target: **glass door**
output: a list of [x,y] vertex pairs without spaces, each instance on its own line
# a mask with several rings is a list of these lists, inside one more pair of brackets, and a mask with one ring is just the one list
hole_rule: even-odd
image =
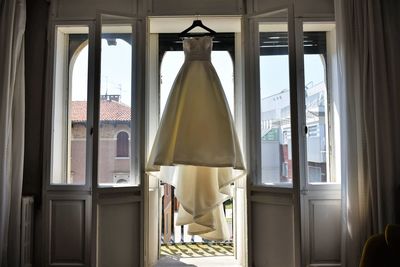
[[254,69],[248,72],[246,78],[248,87],[253,88],[249,100],[251,104],[249,114],[250,134],[250,154],[255,155],[249,163],[249,174],[251,186],[248,194],[250,239],[249,248],[251,252],[249,266],[300,266],[300,234],[299,185],[301,177],[299,161],[299,129],[297,103],[296,49],[294,35],[293,6],[285,8],[252,18],[249,22],[251,38],[249,50],[247,54]]
[[137,47],[136,24],[132,18],[119,16],[102,14],[97,16],[95,47],[95,82],[93,94],[93,119],[94,123],[93,132],[93,167],[92,236],[92,260],[99,266],[140,266],[141,238],[141,200],[138,139],[139,135],[138,127],[139,123],[137,100],[138,95],[136,73],[136,59]]
[[45,156],[46,162],[43,195],[44,203],[44,222],[43,229],[46,229],[44,246],[46,266],[56,266],[73,264],[77,266],[90,266],[90,251],[91,211],[91,156],[92,140],[90,130],[92,122],[88,105],[90,101],[91,74],[93,63],[93,57],[88,56],[94,47],[94,24],[82,21],[52,23],[49,34],[51,39],[49,50],[49,86],[46,90],[49,97],[46,101],[46,123],[46,141]]
[[45,236],[46,266],[138,266],[143,265],[143,226],[142,219],[143,201],[139,163],[144,161],[141,157],[139,142],[140,134],[140,106],[137,73],[138,51],[137,23],[133,18],[111,15],[98,15],[96,21],[58,21],[52,22],[50,35],[51,39],[49,50],[49,80],[48,97],[46,105],[47,113],[46,135],[48,141],[45,154],[48,163],[44,180],[44,229],[48,229]]
[[303,99],[305,134],[305,167],[306,175],[302,181],[301,186],[302,236],[303,265],[310,265],[329,264],[333,266],[340,266],[341,220],[341,210],[340,173],[339,158],[336,144],[339,140],[335,135],[334,100],[334,95],[337,90],[334,70],[336,69],[335,62],[336,51],[335,46],[336,41],[335,34],[335,23],[331,22],[311,21],[304,22],[299,20],[301,27],[298,32],[302,39],[299,45],[303,52],[304,84],[301,88]]
[[250,39],[254,45],[247,54],[250,62],[249,72],[246,77],[248,88],[257,88],[249,93],[249,118],[250,154],[255,156],[249,164],[251,186],[248,194],[249,208],[250,248],[251,256],[249,265],[260,266],[318,266],[326,264],[334,266],[340,265],[340,169],[335,142],[336,133],[333,95],[337,94],[335,71],[335,35],[334,24],[326,22],[305,22],[300,18],[294,18],[293,5],[287,8],[257,16],[249,20]]

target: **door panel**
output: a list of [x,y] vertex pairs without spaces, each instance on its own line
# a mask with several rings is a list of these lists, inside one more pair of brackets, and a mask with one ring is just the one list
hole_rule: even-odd
[[299,64],[304,67],[304,80],[301,88],[303,93],[305,115],[302,122],[306,127],[304,157],[305,175],[301,181],[302,240],[303,262],[304,266],[340,266],[341,240],[341,205],[340,176],[334,167],[336,163],[333,128],[331,106],[332,82],[335,78],[332,74],[333,69],[332,60],[335,56],[335,38],[334,34],[335,24],[331,22],[304,22],[300,19],[296,19],[299,26],[295,35],[301,36],[297,44],[304,53],[299,59]]
[[250,125],[248,133],[250,140],[248,155],[252,155],[248,163],[249,169],[250,187],[248,192],[249,214],[249,248],[250,254],[249,266],[282,266],[289,267],[300,266],[300,227],[298,190],[300,180],[298,136],[298,122],[296,80],[296,57],[293,37],[294,21],[292,16],[293,8],[290,4],[279,10],[272,10],[267,14],[257,16],[249,21],[250,35],[247,54],[249,58],[250,66],[246,75],[247,86],[256,89],[247,96],[250,113],[247,118]]
[[[249,219],[251,239],[249,243],[252,260],[249,265],[260,266],[268,266],[271,262],[283,266],[340,266],[340,216],[341,212],[340,177],[335,160],[335,149],[332,137],[334,132],[332,125],[330,107],[332,94],[329,87],[334,83],[334,59],[335,53],[334,24],[327,22],[308,22],[303,24],[303,19],[294,17],[293,5],[289,5],[285,8],[249,19],[250,32],[248,45],[254,44],[246,54],[249,58],[249,65],[246,77],[248,87],[257,89],[248,94],[249,112],[249,129],[248,134],[251,138],[248,153],[254,157],[248,164],[250,181],[252,185],[249,191],[250,203]],[[286,255],[272,246],[274,236],[281,231],[285,220],[292,220],[291,239],[284,235],[278,242],[292,242],[293,254],[293,261],[283,262],[289,259]],[[271,231],[268,235],[264,235],[264,231]],[[290,210],[286,207],[291,202]]]
[[[52,137],[44,157],[49,160],[48,175],[44,178],[45,214],[44,226],[48,231],[45,238],[46,266],[140,266],[143,262],[143,232],[141,220],[143,211],[140,162],[142,161],[139,143],[141,133],[139,125],[140,121],[139,93],[136,89],[140,79],[136,76],[137,44],[137,21],[127,17],[98,14],[96,24],[84,22],[55,22],[50,33],[53,41],[50,46],[49,69],[55,69],[55,75],[50,71],[50,85],[51,105],[60,104],[56,109],[49,108],[54,120],[46,128],[46,132],[51,133]],[[59,127],[59,132],[64,131],[66,136],[53,142],[57,133],[53,127]],[[78,75],[83,81],[81,86],[76,86],[74,75]],[[123,61],[126,66],[122,72],[118,69]],[[79,53],[84,55],[86,61],[82,64]],[[107,54],[107,51],[116,50],[116,54]],[[64,113],[65,120],[58,119]]]
[[89,237],[90,221],[90,197],[86,195],[64,196],[58,195],[49,195],[47,201],[49,209],[47,215],[48,213],[48,252],[49,266],[70,266],[71,264],[75,266],[88,266],[90,249],[88,237]]
[[137,145],[136,129],[137,121],[133,120],[133,116],[138,110],[133,101],[136,90],[134,71],[134,61],[136,50],[136,26],[131,18],[111,15],[98,15],[96,44],[102,48],[96,53],[100,62],[96,62],[97,69],[95,94],[96,118],[95,136],[97,152],[96,180],[96,187],[129,187],[139,185],[135,161],[138,157],[135,149]]
[[314,200],[309,201],[310,228],[312,229],[311,234],[310,247],[311,255],[310,260],[312,264],[315,263],[327,261],[333,261],[340,262],[340,236],[336,233],[340,233],[340,200],[325,200],[327,199],[318,200],[314,199]]
[[303,218],[303,243],[304,259],[307,265],[318,266],[326,266],[323,264],[328,264],[331,266],[340,266],[341,222],[341,205],[340,192],[324,191],[326,192],[312,192],[302,196]]
[[96,23],[95,54],[96,60],[95,64],[94,115],[93,141],[93,169],[92,248],[92,265],[101,267],[114,266],[139,266],[142,262],[142,243],[143,231],[141,222],[142,208],[142,196],[139,167],[139,138],[138,134],[139,112],[137,97],[136,61],[137,55],[137,37],[136,32],[137,24],[132,18],[118,15],[98,14]]
[[98,206],[98,266],[103,267],[112,266],[116,267],[135,266],[139,266],[140,262],[138,259],[140,259],[140,203],[139,199],[131,199],[130,201],[125,198],[121,199],[111,199],[101,200]]
[[[67,21],[51,24],[49,52],[48,71],[49,86],[46,90],[50,96],[46,105],[47,113],[51,115],[46,126],[46,132],[51,136],[44,151],[44,157],[47,163],[45,167],[47,175],[44,176],[44,210],[43,229],[46,229],[44,247],[45,254],[44,266],[90,266],[91,209],[92,201],[90,189],[91,185],[91,173],[89,151],[91,150],[90,119],[87,105],[93,77],[89,75],[93,69],[94,58],[89,56],[88,51],[92,51],[94,46],[94,24],[86,21]],[[80,77],[82,81],[78,86],[75,82],[77,62],[80,62]],[[78,91],[80,95],[78,100],[76,96]]]
[[266,200],[266,198],[262,203],[260,198],[252,204],[252,231],[253,233],[251,238],[253,243],[253,261],[251,266],[294,266],[294,228],[293,207],[292,203],[286,203],[288,198],[283,198],[278,202]]

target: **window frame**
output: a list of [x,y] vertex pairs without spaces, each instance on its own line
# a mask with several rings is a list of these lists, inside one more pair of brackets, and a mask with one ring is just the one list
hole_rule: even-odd
[[[141,113],[142,115],[142,94],[140,88],[144,88],[141,72],[141,68],[138,68],[143,59],[141,54],[137,51],[141,50],[140,44],[142,40],[139,39],[141,26],[141,21],[128,15],[122,14],[117,14],[97,13],[95,23],[95,44],[94,56],[95,60],[94,65],[94,87],[99,89],[93,91],[93,122],[93,140],[92,183],[94,189],[98,192],[117,191],[137,191],[142,189],[143,185],[143,165],[144,160],[141,140],[143,123]],[[114,24],[118,26],[122,23],[128,23],[132,25],[131,63],[131,135],[135,138],[131,138],[130,151],[130,172],[132,184],[125,186],[106,186],[99,183],[98,176],[99,171],[98,167],[100,146],[100,121],[101,77],[101,56],[103,20],[103,16],[112,18],[104,24],[108,26]]]
[[[301,161],[301,155],[300,138],[297,134],[300,123],[299,118],[301,115],[298,110],[299,103],[297,86],[299,82],[297,77],[301,76],[296,66],[299,63],[293,60],[297,57],[298,49],[297,44],[294,39],[296,29],[293,28],[293,18],[291,15],[292,9],[285,6],[281,9],[278,9],[272,13],[275,16],[269,17],[252,18],[251,25],[254,42],[252,47],[255,67],[253,77],[254,81],[252,86],[257,89],[251,95],[251,101],[253,104],[252,110],[247,112],[253,115],[253,118],[248,120],[252,122],[254,131],[250,135],[254,141],[250,141],[255,148],[256,162],[259,162],[254,167],[254,173],[250,180],[250,190],[278,193],[288,193],[295,192],[298,186],[300,177],[302,174],[301,163],[300,166],[300,174],[294,164]],[[290,104],[289,108],[290,116],[290,128],[285,127],[282,131],[282,134],[286,129],[290,129],[291,145],[287,144],[291,148],[292,164],[292,182],[287,184],[283,183],[276,184],[262,184],[262,155],[261,146],[262,142],[261,135],[261,119],[260,64],[261,53],[260,50],[260,33],[259,26],[264,23],[286,24],[288,40],[288,66],[289,96]],[[287,12],[286,17],[278,15],[283,11]],[[282,169],[284,165],[280,165],[279,168]]]
[[[307,144],[305,128],[306,124],[305,110],[304,69],[304,53],[303,40],[304,32],[303,25],[307,23],[321,23],[336,24],[335,21],[329,18],[322,19],[316,18],[295,18],[295,25],[294,29],[288,28],[288,36],[296,37],[295,43],[295,47],[289,48],[289,53],[293,53],[290,49],[295,50],[295,62],[289,62],[289,68],[295,68],[295,75],[288,78],[295,81],[290,82],[291,91],[290,96],[292,106],[292,100],[295,95],[298,102],[291,109],[292,124],[291,127],[292,142],[293,146],[297,146],[298,153],[297,158],[300,178],[299,185],[301,189],[308,188],[318,188],[318,190],[329,190],[341,188],[340,187],[340,173],[336,173],[341,167],[335,167],[333,159],[337,153],[336,148],[340,141],[334,129],[339,125],[338,121],[333,119],[333,112],[332,107],[336,100],[331,96],[336,89],[332,87],[333,80],[337,78],[334,72],[336,62],[332,62],[332,58],[335,57],[336,50],[331,48],[336,44],[331,43],[335,38],[330,37],[329,42],[327,37],[327,43],[326,52],[327,60],[324,62],[325,68],[327,92],[327,119],[328,123],[326,130],[329,136],[328,142],[329,154],[327,154],[329,168],[328,166],[330,180],[334,180],[339,182],[333,182],[311,183],[308,181],[307,158]],[[254,105],[249,112],[254,116],[250,119],[254,132],[250,134],[255,140],[250,142],[251,146],[256,146],[251,149],[256,152],[256,162],[248,165],[252,167],[251,190],[271,192],[288,192],[291,190],[297,190],[295,185],[292,187],[264,185],[261,181],[261,140],[259,131],[262,123],[260,113],[261,108],[260,103],[260,94],[259,89],[250,95]],[[256,59],[254,73],[255,82],[253,82],[254,88],[260,88],[259,83],[259,59],[260,55],[259,46],[259,35],[258,26],[264,22],[284,23],[291,22],[281,18],[253,18],[250,22],[251,32],[255,41],[251,49],[254,50],[253,55]],[[328,31],[323,31],[335,34],[335,29]],[[295,127],[296,127],[297,137],[293,136]],[[296,84],[292,89],[292,83]],[[292,121],[297,120],[295,125]]]
[[[88,27],[88,46],[89,50],[88,59],[87,102],[91,101],[93,86],[93,80],[94,62],[93,52],[95,39],[95,21],[91,20],[76,20],[54,19],[49,22],[48,45],[48,49],[46,73],[47,73],[46,86],[45,110],[44,139],[45,141],[43,155],[45,159],[43,163],[43,168],[44,186],[47,191],[52,190],[81,191],[89,191],[91,187],[92,168],[91,170],[92,154],[87,152],[92,150],[93,138],[91,131],[93,124],[93,118],[89,115],[93,113],[92,107],[88,104],[87,108],[86,147],[86,153],[85,184],[56,184],[52,183],[53,171],[53,138],[54,116],[54,111],[55,105],[54,101],[55,93],[55,79],[54,75],[56,66],[57,32],[58,27],[75,27],[83,26]],[[70,79],[70,65],[68,64],[63,71],[63,79]],[[63,108],[66,113],[68,108],[66,104]],[[69,126],[63,125],[64,131]],[[65,146],[68,146],[68,141],[64,141]],[[64,49],[69,49],[66,43]],[[68,161],[68,155],[64,158]],[[61,171],[66,172],[67,168]],[[65,160],[64,165],[68,164]],[[65,91],[65,84],[63,89]]]
[[[136,192],[142,188],[143,184],[144,155],[143,150],[143,144],[139,143],[144,132],[142,128],[143,121],[141,116],[144,106],[139,103],[143,103],[143,94],[140,88],[144,88],[144,80],[141,76],[143,71],[137,68],[137,65],[144,61],[144,55],[138,54],[138,49],[143,49],[139,44],[143,39],[138,30],[142,26],[140,20],[136,18],[132,18],[130,22],[132,25],[132,37],[135,40],[132,45],[132,68],[131,72],[132,88],[131,93],[132,103],[132,108],[135,108],[135,112],[132,116],[132,131],[130,136],[136,136],[131,141],[130,153],[131,157],[130,161],[133,184],[125,187],[103,187],[97,184],[97,168],[98,162],[97,157],[99,140],[95,139],[99,137],[97,124],[99,124],[99,104],[94,104],[100,97],[100,90],[94,90],[100,86],[100,82],[97,77],[100,73],[100,55],[101,33],[98,32],[101,15],[100,13],[95,19],[50,19],[48,27],[48,48],[46,72],[46,96],[44,100],[45,106],[44,131],[43,136],[44,140],[43,159],[43,190],[48,191],[90,191],[96,186],[100,192],[104,189],[124,191],[132,191]],[[55,75],[57,41],[56,39],[58,27],[67,27],[69,26],[73,27],[84,26],[88,28],[88,50],[87,109],[86,146],[86,175],[84,184],[56,184],[52,183],[53,171],[53,137],[54,115]],[[70,70],[67,66],[64,70],[63,75],[69,80]],[[67,109],[66,105],[63,109]],[[64,128],[68,127],[66,124]],[[69,143],[64,141],[65,144]]]
[[[320,190],[324,191],[335,190],[340,190],[341,187],[340,160],[339,148],[340,144],[340,136],[334,132],[340,131],[340,126],[338,118],[334,119],[334,113],[333,106],[341,100],[334,96],[338,89],[337,82],[338,77],[336,72],[337,68],[336,55],[336,23],[334,19],[326,18],[308,18],[306,19],[299,19],[300,28],[299,31],[303,35],[305,24],[315,24],[321,26],[325,24],[334,27],[330,30],[325,29],[323,30],[326,34],[326,56],[323,61],[325,69],[326,80],[326,108],[327,116],[326,114],[325,136],[328,135],[327,145],[328,153],[326,151],[327,165],[326,175],[331,181],[334,180],[337,182],[310,182],[308,178],[307,144],[307,140],[305,140],[305,169],[306,171],[304,180],[302,186],[301,184],[302,189],[311,190]],[[304,125],[306,125],[305,119],[304,115]],[[304,91],[305,84],[302,89]]]

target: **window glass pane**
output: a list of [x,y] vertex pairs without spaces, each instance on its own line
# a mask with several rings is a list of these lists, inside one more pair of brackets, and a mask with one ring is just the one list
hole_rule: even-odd
[[[260,105],[261,131],[261,184],[270,186],[287,187],[292,187],[292,162],[291,149],[292,145],[291,132],[290,96],[289,77],[288,38],[287,23],[265,22],[259,24],[260,54],[259,62],[260,72],[260,95],[261,101]],[[279,13],[280,17],[285,17],[287,13]]]
[[132,79],[132,26],[127,21],[116,24],[103,24],[102,28],[101,51],[101,77],[100,100],[99,141],[98,166],[98,184],[101,186],[132,186],[137,184],[132,173],[132,163],[131,159],[132,137]]
[[327,58],[328,54],[327,47],[327,36],[332,29],[334,29],[334,25],[330,24],[324,24],[310,23],[304,25],[304,67],[305,89],[305,95],[307,135],[306,139],[307,151],[307,175],[309,183],[327,183],[336,182],[330,174],[329,132],[328,93],[327,70]]
[[56,38],[53,87],[53,124],[52,147],[52,165],[51,184],[85,184],[86,179],[86,157],[87,95],[88,89],[87,85],[88,69],[88,26],[60,26],[56,28]]
[[121,132],[119,132],[117,136],[117,145],[116,156],[119,157],[129,157],[129,136],[127,132],[123,131]]

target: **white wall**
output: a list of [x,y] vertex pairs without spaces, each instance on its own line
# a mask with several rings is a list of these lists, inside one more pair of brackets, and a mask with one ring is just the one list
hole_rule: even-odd
[[252,14],[252,13],[259,14],[265,13],[278,8],[282,8],[286,5],[291,4],[295,4],[295,10],[296,16],[307,17],[334,17],[334,0],[266,0],[247,0],[247,13]]
[[90,18],[94,19],[96,15],[96,12],[109,13],[119,13],[122,15],[137,16],[137,4],[136,0],[115,0],[111,1],[107,0],[51,0],[51,16],[58,18]]
[[105,0],[51,0],[51,15],[58,18],[94,18],[97,11],[101,11],[105,13],[110,12],[119,13],[122,15],[126,15],[142,17],[147,16],[166,16],[189,15],[225,15],[258,14],[263,13],[277,8],[281,8],[289,4],[295,4],[295,8],[296,16],[309,17],[334,17],[334,0],[235,0],[184,0],[146,0],[141,1],[135,0],[115,0],[111,1]]

